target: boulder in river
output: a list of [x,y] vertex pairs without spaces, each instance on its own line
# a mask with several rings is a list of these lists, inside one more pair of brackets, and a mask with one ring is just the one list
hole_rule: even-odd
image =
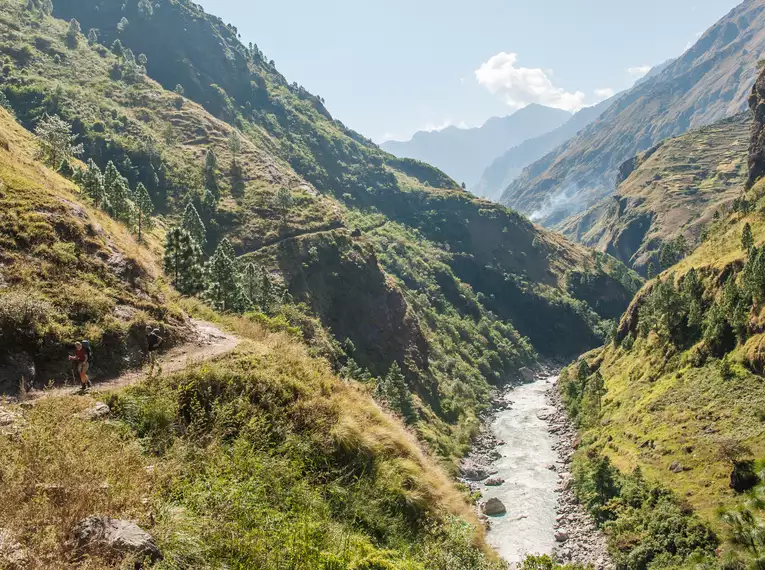
[[475,463],[469,460],[465,460],[461,466],[461,473],[463,478],[470,481],[481,481],[488,478],[490,474],[488,467]]
[[563,531],[557,531],[554,536],[555,536],[555,540],[558,542],[566,542],[569,538],[569,536],[567,532]]
[[525,382],[531,382],[535,379],[535,375],[533,371],[526,367],[524,367],[519,370],[519,372],[522,378]]
[[494,476],[486,480],[485,483],[486,486],[501,486],[505,481],[503,478]]
[[504,504],[497,498],[491,498],[482,504],[482,510],[484,514],[491,516],[498,516],[506,514],[507,510]]

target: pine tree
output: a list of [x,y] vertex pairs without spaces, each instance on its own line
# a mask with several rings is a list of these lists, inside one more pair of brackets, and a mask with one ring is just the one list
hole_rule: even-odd
[[262,296],[261,292],[262,278],[262,270],[255,264],[251,262],[245,265],[241,275],[241,281],[243,290],[251,305],[261,307],[261,302]]
[[110,214],[117,220],[130,224],[134,213],[134,207],[131,199],[131,193],[127,181],[120,173],[112,161],[109,161],[104,173],[104,189],[108,204]]
[[128,27],[129,26],[129,22],[126,17],[122,17],[120,21],[119,21],[117,25],[117,29],[119,33],[123,33]]
[[124,49],[123,45],[120,39],[116,39],[112,44],[110,50],[111,48],[112,53],[118,56],[121,56]]
[[144,184],[139,182],[134,194],[135,198],[135,203],[138,216],[138,240],[141,241],[144,227],[149,227],[150,221],[150,217],[154,211],[154,206],[150,196]]
[[109,209],[108,197],[105,190],[103,176],[97,164],[90,158],[81,177],[80,186],[85,194],[91,198],[97,208]]
[[647,270],[647,277],[650,281],[655,276],[656,272],[654,264],[652,260],[648,265]]
[[93,46],[94,45],[98,44],[99,40],[98,34],[98,30],[94,28],[91,28],[88,32],[87,38],[88,40],[89,45]]
[[138,9],[140,17],[144,19],[149,19],[153,16],[154,8],[151,0],[138,0]]
[[70,125],[56,115],[50,116],[45,114],[35,129],[39,150],[38,156],[47,164],[57,168],[66,159],[70,159],[82,153],[84,146],[74,144],[78,136],[72,134]]
[[742,236],[741,241],[743,250],[746,252],[750,251],[754,244],[754,240],[751,227],[747,221],[744,226],[742,232]]
[[233,193],[237,195],[242,192],[244,185],[242,168],[239,164],[237,159],[242,149],[242,143],[241,138],[236,131],[232,131],[228,142],[229,148],[232,154],[232,159],[230,171],[231,183]]
[[217,203],[220,197],[220,192],[217,179],[217,158],[212,148],[208,148],[205,157],[204,174],[205,190],[210,193]]
[[191,295],[198,293],[203,287],[202,251],[198,244],[187,231],[176,226],[168,232],[166,237],[164,261],[165,272],[169,275],[175,288],[182,294]]
[[208,281],[205,297],[212,307],[221,311],[238,311],[245,308],[245,295],[239,284],[234,260],[226,252],[227,248],[224,244],[220,244],[206,265]]
[[206,228],[192,202],[189,202],[186,207],[184,213],[181,227],[188,232],[197,243],[202,247],[204,247],[206,240]]
[[79,23],[76,19],[72,18],[69,23],[69,27],[67,31],[66,38],[67,46],[73,49],[78,46],[79,36],[81,32],[81,27]]
[[280,187],[274,198],[274,205],[281,213],[283,222],[286,218],[287,211],[294,205],[294,200],[290,190],[285,187]]
[[69,160],[65,158],[61,163],[57,171],[59,174],[68,179],[72,179],[75,173],[75,172]]
[[408,424],[416,419],[412,396],[406,383],[406,381],[398,363],[394,362],[386,375],[380,382],[377,387],[377,393],[378,397],[384,400],[392,411],[397,412]]
[[181,110],[184,104],[184,94],[185,90],[181,84],[177,84],[173,92],[177,95],[174,100],[174,104],[177,110]]

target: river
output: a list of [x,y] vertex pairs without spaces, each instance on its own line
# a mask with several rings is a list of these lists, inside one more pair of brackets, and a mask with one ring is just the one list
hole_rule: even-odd
[[507,514],[501,517],[492,517],[487,539],[503,558],[510,562],[519,562],[528,554],[551,554],[555,546],[554,529],[556,517],[558,473],[548,468],[558,460],[558,455],[554,448],[555,438],[548,430],[548,423],[540,418],[555,410],[546,402],[546,393],[557,378],[551,377],[518,386],[506,394],[506,399],[513,403],[508,409],[499,411],[491,425],[493,434],[506,443],[497,449],[501,455],[492,465],[506,482],[500,487],[481,486],[485,498],[498,497],[507,508]]

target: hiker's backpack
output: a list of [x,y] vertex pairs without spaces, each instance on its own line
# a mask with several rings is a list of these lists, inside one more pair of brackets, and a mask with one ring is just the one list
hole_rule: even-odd
[[89,365],[92,365],[93,359],[93,352],[91,344],[88,340],[83,340],[81,343],[83,348],[85,351],[87,355]]
[[149,348],[152,349],[156,348],[160,344],[159,338],[160,340],[159,333],[159,329],[153,329],[147,337],[148,343]]

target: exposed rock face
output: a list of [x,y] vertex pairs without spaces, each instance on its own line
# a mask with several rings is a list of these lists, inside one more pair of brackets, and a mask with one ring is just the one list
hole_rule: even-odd
[[76,552],[80,554],[93,553],[108,557],[127,556],[133,556],[140,560],[148,559],[153,562],[161,559],[162,555],[152,536],[135,524],[129,521],[100,516],[90,516],[76,524],[72,532],[72,540]]
[[27,352],[18,352],[20,353],[11,354],[0,360],[0,392],[15,393],[23,380],[26,389],[32,386],[36,375],[36,370],[34,362]]
[[483,513],[489,516],[497,516],[506,514],[507,510],[504,504],[497,498],[490,498],[482,505],[482,509]]
[[749,101],[749,106],[753,114],[753,121],[751,135],[748,164],[749,168],[749,173],[747,181],[747,187],[751,187],[759,178],[765,175],[765,69],[763,69],[755,83]]

